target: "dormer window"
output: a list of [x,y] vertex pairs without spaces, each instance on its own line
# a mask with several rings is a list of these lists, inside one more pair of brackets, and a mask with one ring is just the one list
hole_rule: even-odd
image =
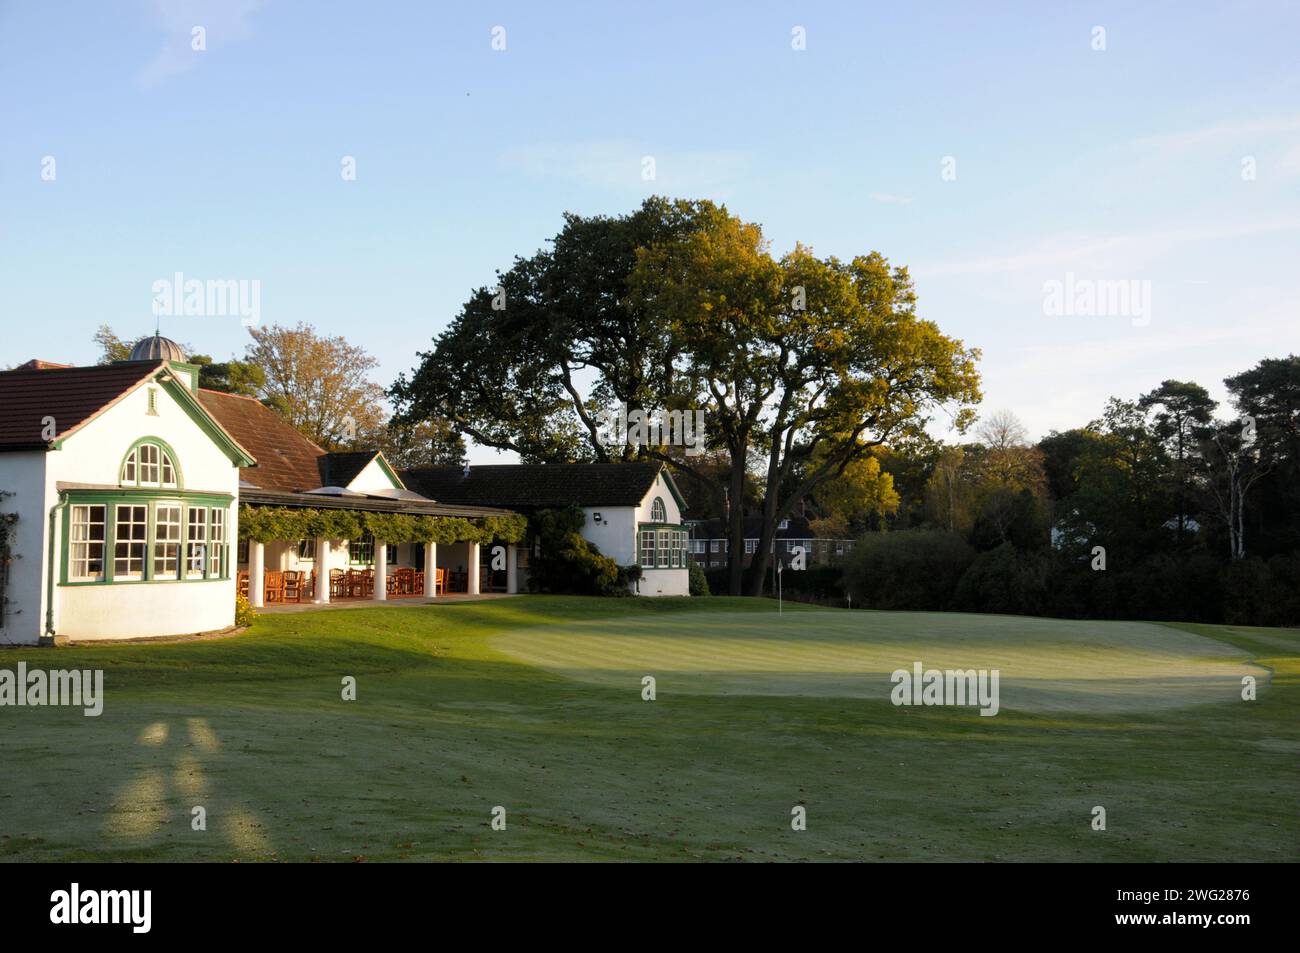
[[128,486],[178,488],[177,470],[170,451],[158,443],[142,442],[131,449],[123,463],[121,471],[121,485]]
[[656,497],[652,503],[651,510],[651,521],[659,523],[667,522],[666,507],[661,497]]

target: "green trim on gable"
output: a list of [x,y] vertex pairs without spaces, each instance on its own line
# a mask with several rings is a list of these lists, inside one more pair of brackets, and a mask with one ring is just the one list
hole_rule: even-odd
[[161,373],[156,379],[179,403],[191,419],[212,441],[218,445],[236,467],[252,467],[257,462],[225,432],[194,395],[175,377]]
[[405,484],[401,481],[396,472],[387,461],[382,452],[377,452],[376,457],[381,468],[393,483],[395,489],[406,489]]

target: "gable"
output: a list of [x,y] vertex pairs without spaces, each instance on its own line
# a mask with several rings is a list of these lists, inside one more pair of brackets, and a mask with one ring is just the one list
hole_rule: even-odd
[[46,458],[54,478],[85,486],[118,486],[121,480],[122,466],[129,452],[143,441],[159,445],[176,467],[178,489],[227,492],[237,480],[237,466],[252,459],[237,449],[207,415],[197,408],[185,387],[172,379],[151,379],[130,390],[72,432],[60,438]]

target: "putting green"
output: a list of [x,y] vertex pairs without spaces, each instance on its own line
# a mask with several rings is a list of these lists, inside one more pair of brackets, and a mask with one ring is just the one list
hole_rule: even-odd
[[1268,670],[1250,663],[1232,646],[1158,624],[939,613],[801,611],[784,614],[700,613],[568,623],[524,629],[492,639],[493,646],[509,656],[577,680],[640,691],[642,676],[653,675],[659,694],[798,695],[889,699],[892,672],[921,662],[925,669],[999,670],[1001,708],[1034,711],[1129,711],[1240,701],[1243,676],[1253,675],[1262,691],[1269,677]]

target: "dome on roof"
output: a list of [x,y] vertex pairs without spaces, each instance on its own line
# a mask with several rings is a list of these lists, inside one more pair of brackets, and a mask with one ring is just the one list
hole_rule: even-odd
[[134,345],[130,354],[129,361],[152,361],[161,360],[181,362],[185,363],[185,356],[180,346],[176,342],[156,334],[154,336],[143,338]]

